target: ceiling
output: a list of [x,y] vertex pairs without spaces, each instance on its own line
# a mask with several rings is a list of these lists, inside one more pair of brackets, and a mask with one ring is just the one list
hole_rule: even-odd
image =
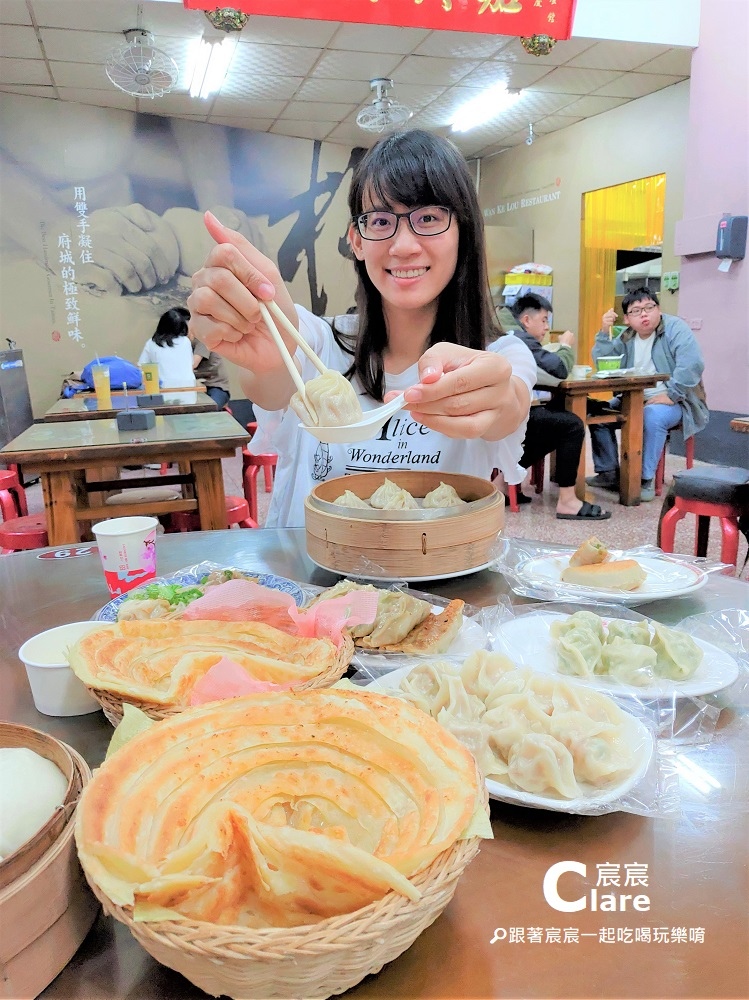
[[415,111],[409,124],[448,134],[451,112],[499,79],[524,92],[514,106],[489,124],[452,137],[468,157],[490,155],[525,141],[530,121],[538,137],[682,81],[689,76],[692,49],[651,44],[577,39],[558,42],[548,57],[527,55],[516,37],[253,16],[242,32],[228,75],[219,94],[207,100],[191,99],[183,79],[172,93],[156,99],[134,99],[112,85],[103,70],[107,54],[124,41],[124,30],[138,26],[153,32],[156,44],[184,69],[189,43],[209,26],[202,12],[185,10],[180,2],[113,0],[0,0],[0,91],[188,119],[342,144],[368,146],[378,137],[355,126],[356,113],[373,99],[369,81],[379,76],[395,80],[392,96]]

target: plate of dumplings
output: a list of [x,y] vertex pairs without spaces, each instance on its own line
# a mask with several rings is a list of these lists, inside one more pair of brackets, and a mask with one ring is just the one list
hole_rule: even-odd
[[706,641],[648,619],[632,620],[598,615],[586,609],[570,615],[544,611],[523,614],[499,626],[495,638],[495,648],[522,665],[532,666],[539,671],[568,676],[595,689],[613,694],[635,695],[644,698],[698,697],[713,693],[731,685],[739,675],[739,664],[729,653]]
[[570,679],[519,666],[501,653],[480,650],[463,660],[436,660],[395,670],[370,683],[367,688],[405,699],[432,716],[472,752],[486,780],[489,797],[517,805],[588,815],[618,811],[621,801],[631,794],[649,771],[654,752],[654,736],[641,720],[619,706],[610,696]]

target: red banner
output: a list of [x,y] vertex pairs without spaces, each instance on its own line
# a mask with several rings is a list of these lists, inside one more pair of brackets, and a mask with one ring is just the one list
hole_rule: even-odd
[[[247,14],[373,24],[518,36],[545,34],[557,40],[570,39],[576,0],[307,0],[302,5],[296,0],[232,0],[231,6]],[[221,5],[207,0],[182,0],[187,9],[212,10]]]

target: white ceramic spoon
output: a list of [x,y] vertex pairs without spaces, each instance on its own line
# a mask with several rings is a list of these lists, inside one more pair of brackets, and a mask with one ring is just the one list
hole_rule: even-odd
[[323,443],[355,443],[373,438],[391,416],[403,408],[405,401],[404,394],[400,394],[391,401],[366,412],[361,420],[349,425],[335,426],[321,426],[317,425],[309,426],[301,423],[298,425]]

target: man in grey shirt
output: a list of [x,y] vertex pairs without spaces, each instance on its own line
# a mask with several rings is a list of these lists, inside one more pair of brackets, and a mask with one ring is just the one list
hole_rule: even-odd
[[209,350],[203,343],[190,334],[193,351],[193,367],[196,377],[205,383],[207,394],[215,401],[219,409],[224,409],[230,398],[228,369],[226,361],[217,353]]

